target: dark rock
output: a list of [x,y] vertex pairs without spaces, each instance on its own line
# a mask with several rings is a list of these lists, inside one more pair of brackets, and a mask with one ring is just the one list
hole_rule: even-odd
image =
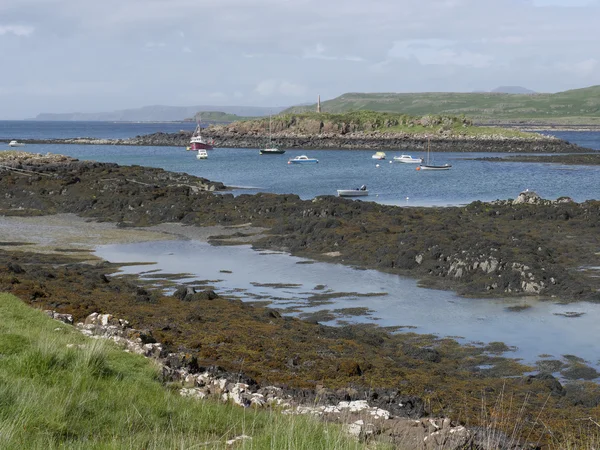
[[24,273],[25,271],[19,264],[8,262],[7,267],[8,271],[12,273],[19,274]]
[[531,375],[526,378],[526,382],[529,384],[535,380],[540,382],[545,385],[550,392],[555,395],[561,396],[565,396],[565,391],[562,385],[552,374],[546,373],[542,373],[535,375]]

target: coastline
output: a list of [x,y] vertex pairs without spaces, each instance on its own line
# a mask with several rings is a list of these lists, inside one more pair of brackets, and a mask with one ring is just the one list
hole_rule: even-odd
[[[433,152],[494,152],[517,153],[586,153],[592,150],[552,137],[540,135],[536,138],[510,137],[495,134],[457,137],[440,135],[431,136],[405,133],[390,133],[356,132],[344,134],[335,133],[323,134],[306,134],[279,132],[272,135],[272,143],[281,149],[380,150],[411,150],[424,151],[429,143]],[[192,132],[181,131],[176,133],[165,133],[161,132],[124,139],[105,139],[87,137],[46,139],[16,139],[23,144],[57,144],[137,146],[159,146],[188,147]],[[260,148],[269,137],[265,134],[252,132],[244,133],[233,131],[216,131],[209,128],[203,130],[203,137],[215,141],[215,147],[226,148]]]
[[[407,264],[402,271],[418,278],[440,267],[442,271],[431,279],[457,281],[474,267],[466,248],[482,256],[466,284],[476,283],[479,272],[499,281],[498,275],[515,278],[515,287],[553,277],[566,296],[582,289],[581,279],[570,285],[567,274],[570,261],[559,267],[552,266],[552,255],[562,255],[562,237],[552,226],[558,222],[568,236],[579,232],[580,243],[567,239],[571,254],[585,260],[586,238],[594,237],[583,224],[598,211],[595,203],[578,204],[542,201],[517,205],[507,202],[473,204],[460,208],[434,209],[389,207],[331,198],[302,201],[293,195],[264,194],[235,199],[230,194],[215,195],[202,186],[218,186],[208,180],[142,167],[130,167],[41,156],[34,160],[20,159],[12,163],[39,174],[36,178],[8,172],[0,180],[5,196],[0,201],[1,213],[21,216],[1,218],[11,229],[0,248],[2,267],[0,279],[3,287],[34,307],[49,307],[82,319],[95,310],[125,318],[163,344],[167,350],[189,355],[182,365],[214,364],[264,383],[272,382],[289,387],[289,392],[308,401],[318,398],[328,402],[366,398],[385,408],[395,404],[395,413],[457,417],[476,425],[482,402],[475,394],[483,392],[515,395],[516,403],[523,401],[552,428],[567,414],[582,414],[582,396],[591,404],[599,397],[592,383],[561,384],[551,373],[560,369],[578,378],[595,375],[595,371],[575,359],[568,368],[553,360],[534,368],[498,355],[508,350],[502,343],[460,346],[453,340],[362,326],[328,327],[282,316],[275,310],[211,295],[209,280],[199,280],[183,287],[201,289],[194,298],[159,295],[154,289],[157,283],[142,285],[133,277],[106,277],[119,266],[101,261],[92,265],[75,250],[116,239],[129,243],[145,239],[230,237],[263,248],[280,249],[336,263],[353,264],[396,273],[390,262]],[[35,234],[45,250],[61,247],[72,250],[58,255],[39,252],[35,247],[24,245],[17,251],[14,240],[23,241],[19,223],[37,224],[43,228]],[[54,226],[58,241],[48,240],[49,226]],[[451,236],[440,240],[440,223]],[[399,248],[388,237],[404,237]],[[460,234],[461,229],[474,237],[466,242]],[[531,262],[518,259],[530,254],[536,256]],[[502,243],[507,230],[511,245]],[[372,253],[375,240],[382,252]],[[510,249],[517,248],[516,259],[511,259]],[[325,254],[335,248],[340,257]],[[53,216],[53,212],[71,212],[67,215]],[[522,290],[512,295],[530,295]]]

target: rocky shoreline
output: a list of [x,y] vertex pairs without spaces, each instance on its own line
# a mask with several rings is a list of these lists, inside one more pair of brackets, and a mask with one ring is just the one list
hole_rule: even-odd
[[[214,194],[226,188],[220,183],[159,169],[82,161],[57,155],[33,155],[17,152],[2,158],[0,214],[11,216],[40,216],[58,213],[74,213],[85,218],[115,222],[120,229],[172,222],[191,226],[251,224],[264,230],[254,246],[416,277],[426,284],[471,295],[521,296],[534,294],[559,301],[598,300],[597,253],[597,225],[600,214],[600,202],[546,201],[528,192],[514,199],[449,208],[400,208],[327,196],[305,201],[296,196],[268,194],[248,195]],[[219,366],[245,380],[287,387],[294,398],[327,398],[331,405],[365,399],[402,417],[403,407],[415,416],[456,417],[461,424],[486,426],[481,416],[481,395],[508,397],[528,412],[502,411],[509,420],[507,431],[516,423],[522,424],[525,436],[539,442],[549,428],[553,437],[580,426],[570,419],[589,415],[600,403],[600,388],[592,383],[561,383],[550,373],[560,371],[578,378],[596,378],[598,373],[573,357],[568,368],[558,359],[530,368],[497,355],[508,350],[502,343],[460,346],[456,341],[364,326],[328,327],[282,316],[278,311],[221,297],[205,279],[187,284],[171,295],[127,277],[110,277],[118,267],[105,262],[89,264],[78,254],[50,255],[12,249],[17,242],[0,243],[0,289],[15,294],[36,308],[50,309],[83,322],[93,311],[123,317],[144,333],[145,344],[162,343],[166,351],[183,355],[176,366],[201,375],[200,367]],[[230,244],[227,236],[217,236],[212,242]],[[234,234],[235,239],[254,238],[242,231]],[[244,394],[235,385],[225,393]],[[197,375],[188,381],[200,388]],[[544,421],[544,427],[539,427],[536,417]]]
[[[556,138],[541,135],[537,138],[507,137],[500,135],[470,136],[458,137],[435,135],[429,139],[426,135],[401,133],[352,132],[348,133],[303,134],[286,132],[277,132],[272,135],[272,143],[282,149],[322,149],[424,151],[430,141],[431,151],[440,152],[482,152],[531,153],[583,153],[593,151]],[[181,131],[176,133],[165,133],[161,132],[124,139],[100,139],[88,137],[57,139],[23,139],[18,141],[27,144],[67,144],[90,145],[165,146],[188,147],[192,132]],[[203,136],[210,140],[214,140],[216,148],[261,148],[269,137],[263,133],[255,132],[240,132],[223,128],[214,129],[210,127],[204,130]]]
[[5,155],[1,162],[4,167],[0,185],[4,193],[0,201],[0,213],[7,215],[36,215],[71,213],[117,223],[122,227],[154,225],[169,222],[200,226],[248,224],[270,229],[265,236],[253,243],[254,247],[287,251],[297,255],[405,275],[420,279],[423,284],[456,291],[463,295],[486,296],[538,295],[559,298],[565,302],[584,300],[600,301],[600,280],[593,269],[580,270],[587,266],[597,266],[596,222],[600,216],[600,201],[590,201],[579,204],[564,198],[554,202],[528,196],[511,201],[489,203],[475,202],[464,207],[432,208],[405,208],[324,196],[305,201],[294,195],[259,194],[253,195],[212,194],[227,189],[223,184],[185,174],[171,173],[160,169],[83,161],[56,155],[38,155],[17,152]]

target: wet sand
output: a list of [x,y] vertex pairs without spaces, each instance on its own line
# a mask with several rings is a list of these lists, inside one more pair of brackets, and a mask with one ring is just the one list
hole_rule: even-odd
[[87,251],[91,253],[97,245],[122,244],[166,240],[194,240],[206,242],[212,237],[217,236],[221,237],[243,232],[244,237],[231,236],[230,243],[249,243],[261,237],[265,229],[248,225],[228,226],[208,226],[204,227],[188,226],[176,223],[167,223],[145,228],[138,227],[120,228],[115,223],[95,221],[72,214],[59,214],[47,216],[23,217],[0,216],[0,246],[12,250],[20,250],[51,254],[78,251]]

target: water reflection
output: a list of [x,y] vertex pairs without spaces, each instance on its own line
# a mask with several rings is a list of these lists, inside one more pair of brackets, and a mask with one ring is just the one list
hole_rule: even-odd
[[334,324],[341,318],[345,321],[377,324],[381,326],[410,326],[414,332],[456,337],[462,342],[486,342],[501,341],[517,349],[509,355],[533,363],[543,354],[558,358],[566,354],[578,355],[593,365],[598,366],[597,344],[599,336],[596,324],[600,317],[600,305],[587,303],[566,305],[533,299],[484,299],[462,298],[450,292],[419,288],[415,280],[372,270],[360,270],[338,264],[320,263],[275,252],[257,252],[246,246],[216,246],[196,241],[165,241],[122,245],[100,246],[96,252],[98,256],[112,262],[156,262],[155,266],[142,265],[123,267],[123,273],[141,273],[151,269],[154,277],[158,273],[188,273],[181,281],[208,280],[221,295],[234,295],[246,301],[264,300],[279,308],[291,308],[292,314],[307,313],[323,310],[353,309],[361,315],[343,315],[327,323]]

